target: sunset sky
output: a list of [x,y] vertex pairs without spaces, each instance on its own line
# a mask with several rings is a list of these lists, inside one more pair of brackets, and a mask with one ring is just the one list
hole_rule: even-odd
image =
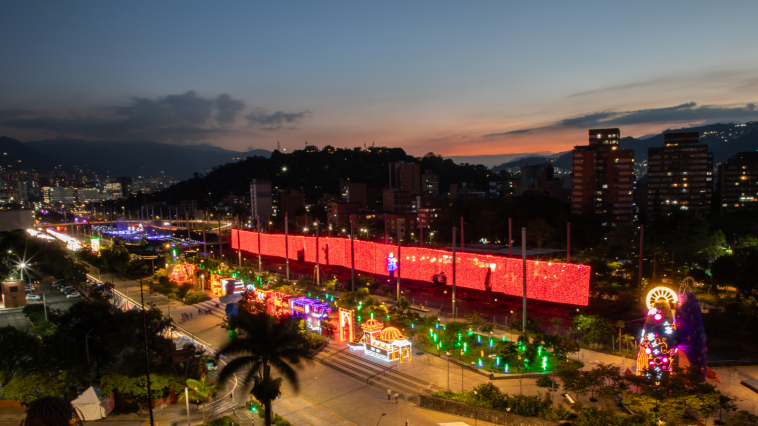
[[278,140],[286,149],[302,148],[305,141],[320,146],[352,147],[367,144],[404,147],[410,154],[476,155],[569,150],[573,145],[586,143],[588,127],[620,127],[622,136],[639,136],[694,124],[758,120],[758,33],[756,1],[639,1],[635,2],[581,1],[341,1],[170,1],[60,1],[0,2],[0,134],[24,141],[64,137],[94,140],[151,140],[181,144],[207,143],[229,149],[275,148]]

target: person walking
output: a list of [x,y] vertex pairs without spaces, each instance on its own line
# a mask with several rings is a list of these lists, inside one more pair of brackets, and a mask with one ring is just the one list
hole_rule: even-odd
[[398,403],[399,393],[396,392],[394,395],[396,405]]
[[391,400],[391,396],[392,394],[391,389],[387,389],[387,394],[388,400],[392,401]]
[[193,317],[191,312],[189,315],[190,315],[190,319],[194,318]]

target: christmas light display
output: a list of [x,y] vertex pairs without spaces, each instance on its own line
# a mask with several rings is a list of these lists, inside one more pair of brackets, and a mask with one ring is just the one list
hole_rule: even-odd
[[100,250],[100,239],[98,238],[91,238],[91,250],[93,254],[99,254]]
[[350,310],[346,309],[340,307],[338,311],[339,329],[338,337],[338,341],[346,341],[351,342],[354,335],[354,317],[355,313],[354,310]]
[[676,355],[678,351],[677,344],[677,325],[675,314],[677,299],[676,292],[666,287],[656,287],[649,292],[646,299],[648,310],[646,322],[640,337],[640,344],[637,361],[637,373],[641,374],[646,370],[655,377],[660,378],[669,373],[677,363]]
[[707,366],[707,351],[705,330],[703,324],[700,305],[694,293],[688,290],[682,290],[678,295],[676,314],[677,332],[679,339],[679,343],[677,350],[679,355],[678,360],[678,367],[683,368],[690,366],[698,372],[703,382],[706,380]]
[[366,354],[376,358],[389,361],[398,360],[402,363],[404,359],[412,360],[412,345],[406,336],[403,336],[401,332],[396,328],[392,327],[384,327],[384,325],[374,319],[370,319],[360,325],[363,330],[363,335],[359,341],[348,345],[352,349],[362,348]]
[[333,310],[332,309],[327,302],[321,302],[305,297],[296,297],[289,299],[290,312],[293,317],[298,318],[303,318],[306,322],[307,327],[311,330],[321,332],[321,320],[329,317],[329,313]]
[[178,264],[173,267],[171,271],[170,277],[170,281],[180,286],[186,284],[194,284],[194,279],[193,279],[196,268],[195,264],[184,263],[186,264]]
[[[574,264],[527,260],[527,298],[583,306],[588,305],[590,272],[590,266]],[[489,291],[522,297],[522,261],[518,259],[472,253],[456,253],[456,283],[458,287]],[[232,248],[263,255],[281,257],[315,263],[316,259],[315,237],[288,236],[289,253],[285,253],[284,234],[261,234],[251,231],[232,230]],[[396,259],[400,264],[400,278],[428,282],[441,274],[452,277],[452,253],[448,251],[408,246],[403,248],[401,257]],[[355,270],[384,276],[390,273],[390,258],[396,250],[396,246],[365,241],[355,240]],[[350,239],[321,237],[319,241],[320,261],[321,265],[351,267]],[[447,285],[452,285],[452,279],[447,279]]]

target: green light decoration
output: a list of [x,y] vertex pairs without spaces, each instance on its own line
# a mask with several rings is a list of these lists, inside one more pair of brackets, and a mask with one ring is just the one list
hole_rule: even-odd
[[504,335],[502,338],[502,341],[506,341],[506,339]]
[[489,347],[492,348],[493,346],[493,339],[490,339],[489,342]]
[[358,322],[361,322],[361,316],[358,316]]
[[467,349],[467,343],[463,343],[463,352],[465,353]]
[[458,340],[461,341],[462,339],[462,335],[460,332],[458,335]]
[[500,366],[500,358],[498,355],[496,358],[496,366]]
[[435,326],[435,328],[437,328],[438,330],[439,326],[439,322],[437,322]]
[[542,348],[540,347],[538,347],[538,355],[542,356],[541,355]]
[[372,311],[370,314],[371,319],[375,318],[374,317],[374,313]]
[[483,366],[483,363],[481,358],[479,359],[478,360],[478,366],[481,367]]
[[469,327],[468,334],[470,337],[473,333],[472,329],[470,328]]
[[477,343],[481,343],[481,335],[477,335]]

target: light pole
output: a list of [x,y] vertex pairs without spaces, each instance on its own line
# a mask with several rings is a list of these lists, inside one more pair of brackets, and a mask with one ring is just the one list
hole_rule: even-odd
[[90,386],[92,386],[91,377],[90,364],[90,360],[88,346],[88,337],[90,333],[95,329],[93,327],[85,336],[85,343],[87,359],[88,367],[88,374]]
[[190,421],[189,403],[188,390],[187,382],[188,374],[188,369],[190,362],[195,355],[191,355],[188,359],[185,366],[185,400],[186,404],[187,420],[188,424],[186,425],[191,426]]
[[379,423],[384,415],[385,417],[386,415],[386,413],[382,413],[380,416],[380,417],[377,423],[377,426],[379,425]]

